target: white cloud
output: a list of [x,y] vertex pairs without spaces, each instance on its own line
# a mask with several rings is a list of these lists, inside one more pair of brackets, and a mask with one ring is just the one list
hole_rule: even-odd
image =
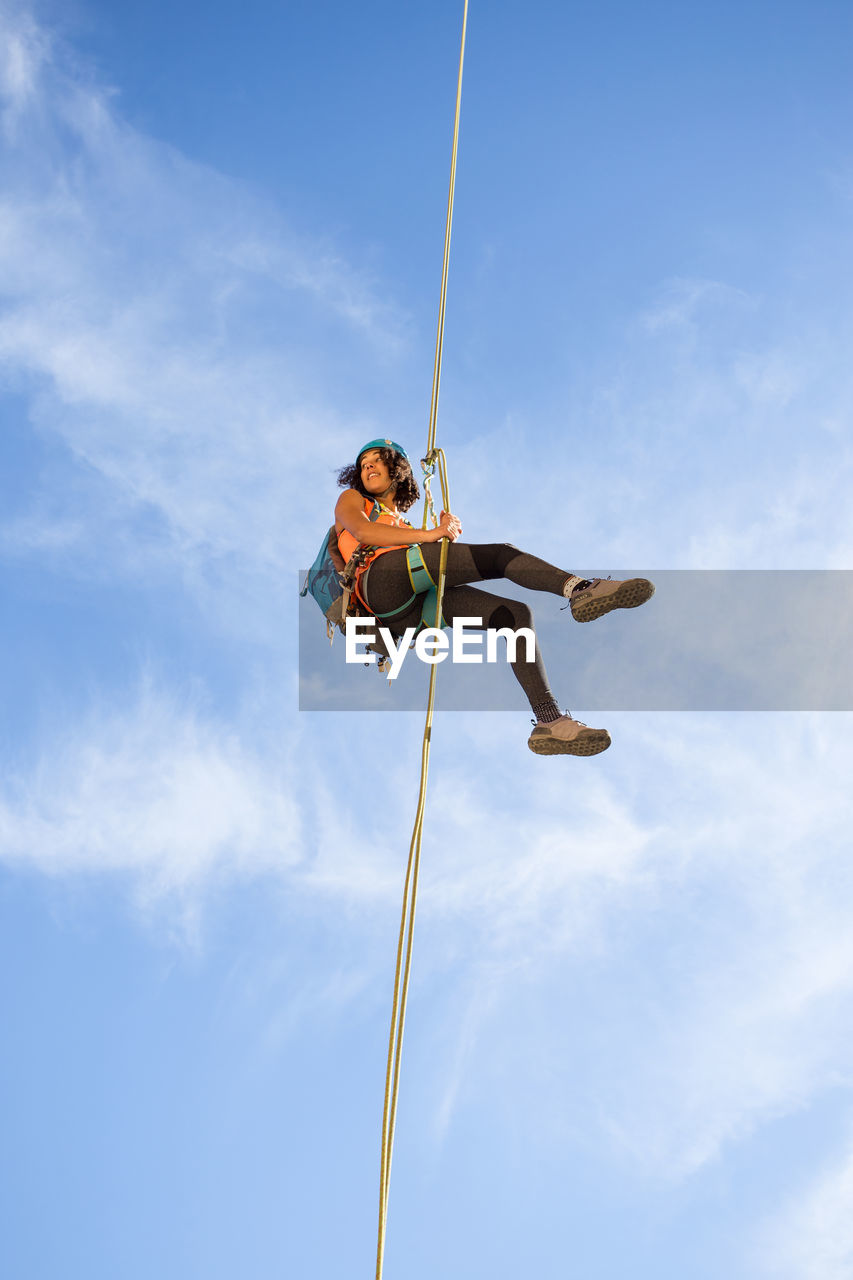
[[[853,904],[853,877],[848,869],[850,717],[748,716],[691,717],[662,715],[616,722],[611,766],[577,769],[574,760],[556,776],[520,759],[494,717],[486,717],[439,766],[433,784],[421,911],[428,964],[453,964],[477,991],[470,1007],[492,1010],[471,1049],[471,1025],[463,1016],[444,1068],[454,1087],[436,1104],[442,1129],[459,1089],[459,1061],[470,1062],[470,1080],[492,1076],[499,1097],[531,1099],[526,1123],[535,1127],[541,1110],[553,1141],[605,1142],[613,1158],[657,1177],[686,1177],[853,1075],[853,1052],[844,1031],[853,1013],[853,953],[848,924]],[[487,752],[490,777],[464,763]]]
[[25,554],[32,552],[51,551],[74,546],[78,542],[82,531],[79,522],[67,521],[53,521],[40,513],[8,521],[0,530],[0,550],[8,555]]
[[683,332],[689,331],[695,337],[699,329],[702,314],[717,306],[728,312],[732,307],[754,308],[756,304],[745,291],[718,281],[703,279],[678,278],[669,281],[662,287],[658,299],[640,317],[640,326],[652,334],[667,329]]
[[49,44],[45,34],[24,9],[13,11],[10,5],[4,4],[0,10],[0,19],[6,27],[0,49],[0,92],[3,104],[2,111],[3,132],[8,136],[13,134],[19,116],[30,104],[35,95],[40,68],[48,53]]
[[10,865],[34,867],[48,875],[130,873],[145,897],[195,890],[199,893],[220,877],[280,873],[299,859],[302,841],[299,809],[285,780],[241,742],[238,734],[187,703],[183,705],[147,685],[132,707],[94,711],[76,727],[46,735],[39,759],[29,771],[7,771],[0,799],[0,857]]
[[[493,523],[496,494],[508,510],[502,536],[570,567],[596,571],[678,568],[816,569],[849,567],[853,553],[853,519],[847,498],[853,479],[849,424],[853,418],[853,382],[848,355],[853,338],[846,282],[837,275],[829,250],[826,259],[797,274],[784,262],[764,294],[748,290],[735,281],[684,278],[662,283],[659,295],[624,328],[621,340],[542,421],[529,421],[520,412],[487,437],[463,447],[464,469],[476,472],[469,489],[479,524]],[[519,456],[535,477],[535,502],[512,500]],[[810,247],[820,232],[806,227],[800,234]],[[789,257],[796,261],[799,247],[792,241]]]
[[824,1170],[808,1185],[801,1187],[786,1205],[758,1231],[754,1253],[754,1263],[758,1274],[783,1280],[849,1280],[853,1270],[853,1148],[848,1133],[845,1154],[833,1167]]
[[[844,717],[627,718],[604,762],[528,760],[522,719],[445,717],[437,727],[428,813],[418,961],[425,985],[454,968],[468,973],[478,1021],[462,1015],[437,1116],[444,1129],[478,1055],[497,1045],[519,1074],[549,1066],[540,1096],[559,1132],[567,1088],[619,1154],[661,1172],[690,1173],[853,1068],[839,1031],[850,1003],[849,750]],[[86,81],[32,22],[3,11],[4,161],[9,177],[0,208],[0,286],[7,299],[0,344],[4,380],[30,395],[35,423],[63,446],[46,501],[5,528],[5,552],[90,550],[134,569],[172,558],[201,593],[209,580],[227,579],[229,613],[276,615],[282,572],[314,554],[320,440],[325,457],[348,456],[354,432],[382,435],[327,389],[366,358],[377,367],[406,343],[407,321],[328,245],[299,240],[257,198],[125,125],[108,91]],[[573,405],[574,450],[537,473],[535,502],[514,503],[517,437],[561,439],[566,422],[529,425],[516,419],[462,448],[452,465],[464,476],[478,537],[511,538],[575,567],[847,567],[853,544],[849,492],[852,455],[843,443],[850,412],[849,336],[839,332],[821,354],[821,334],[768,323],[769,303],[730,283],[682,280],[637,321],[622,367],[590,383],[587,403]],[[144,896],[202,893],[205,885],[236,876],[275,875],[314,903],[348,907],[353,930],[397,899],[416,795],[419,717],[321,717],[281,731],[291,756],[256,746],[274,717],[265,708],[246,737],[197,708],[148,689],[132,707],[94,713],[45,741],[37,768],[4,781],[0,819],[3,857],[54,874],[109,872],[132,877]],[[539,1063],[516,1062],[501,1026],[533,981],[555,995],[548,1020],[530,1013]],[[390,744],[378,779],[361,784],[373,740]],[[593,974],[595,998],[583,1009],[565,996]]]
[[[513,717],[442,715],[435,728],[415,963],[422,1017],[449,982],[467,995],[453,1011],[441,995],[443,1033],[435,1052],[435,1125],[439,1138],[485,1064],[502,1097],[525,1098],[531,1126],[544,1108],[552,1140],[605,1141],[613,1157],[657,1176],[685,1177],[853,1074],[853,1053],[844,1032],[853,1011],[848,780],[852,763],[847,716],[623,716],[610,724],[615,746],[597,761],[541,760],[525,752],[526,727]],[[327,979],[342,1000],[361,1000],[390,959],[417,789],[420,717],[316,715],[282,735],[280,709],[248,710],[249,737],[199,706],[147,688],[131,706],[90,715],[75,729],[45,735],[37,764],[5,778],[0,801],[0,847],[5,862],[55,875],[105,874],[129,880],[142,902],[179,901],[191,913],[210,891],[244,879],[270,878],[299,909],[335,921],[336,935],[359,937],[359,979],[342,993],[338,978]],[[362,763],[391,734],[397,746],[377,770]]]
[[853,954],[847,922],[853,902],[853,878],[846,867],[850,808],[845,778],[850,769],[849,718],[729,717],[730,733],[716,721],[695,729],[668,750],[658,739],[658,757],[664,770],[678,752],[678,779],[670,808],[670,828],[659,835],[681,867],[677,882],[671,883],[660,924],[677,940],[672,962],[656,963],[656,975],[666,994],[647,997],[650,1025],[657,1029],[635,1047],[621,1043],[622,1078],[611,1080],[610,1120],[615,1138],[641,1163],[660,1172],[681,1174],[695,1170],[772,1119],[796,1110],[844,1076],[853,1079],[853,1054],[843,1032],[853,1004]]
[[[137,572],[147,539],[138,537],[138,524],[156,515],[162,529],[150,561],[161,572],[164,548],[200,592],[213,576],[235,584],[249,570],[276,581],[311,545],[293,547],[293,521],[315,509],[309,487],[329,480],[313,456],[320,441],[342,459],[350,454],[353,420],[345,389],[367,365],[384,369],[404,351],[408,321],[363,272],[347,264],[332,244],[293,233],[260,197],[130,127],[118,113],[115,96],[76,65],[72,52],[47,36],[27,12],[2,8],[0,33],[5,50],[0,76],[9,123],[1,141],[5,181],[0,207],[0,373],[7,385],[26,394],[37,430],[65,446],[47,482],[33,478],[38,519],[55,521],[60,532],[40,539],[42,550],[78,531],[77,560],[122,573],[132,552]],[[34,542],[11,531],[5,538],[6,549],[24,550]]]
[[[223,579],[239,598],[247,571],[274,591],[284,569],[314,556],[314,537],[302,529],[330,472],[314,455],[320,440],[329,460],[348,456],[354,432],[380,430],[375,422],[351,418],[355,370],[401,361],[409,322],[331,243],[296,236],[259,197],[126,125],[113,94],[75,66],[73,56],[22,13],[5,9],[2,16],[7,53],[0,71],[15,122],[3,145],[9,178],[0,208],[0,287],[9,301],[0,329],[0,365],[13,386],[27,389],[38,428],[63,441],[76,483],[52,484],[50,502],[35,502],[41,520],[57,522],[56,547],[76,530],[78,561],[97,548],[99,564],[137,573],[148,549],[155,572],[171,559],[201,597]],[[797,308],[795,279],[786,298],[760,296],[734,281],[681,277],[666,282],[629,328],[616,366],[598,369],[553,422],[527,423],[517,414],[473,441],[467,434],[452,460],[453,483],[469,537],[508,538],[575,567],[845,567],[853,550],[849,492],[853,457],[844,442],[851,406],[847,333],[821,329],[820,310]],[[568,433],[574,443],[563,463],[538,475],[536,504],[494,500],[513,492],[518,437],[558,439]],[[139,538],[136,524],[154,514],[161,523],[159,539]],[[32,540],[7,534],[4,547],[24,550]]]

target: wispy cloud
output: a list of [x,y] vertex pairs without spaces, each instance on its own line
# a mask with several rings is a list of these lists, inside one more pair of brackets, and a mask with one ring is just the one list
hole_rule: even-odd
[[0,10],[0,15],[5,27],[3,44],[0,53],[0,73],[3,99],[2,120],[4,132],[11,137],[21,115],[31,104],[36,94],[36,86],[41,66],[49,55],[50,42],[46,34],[36,23],[25,5],[12,5],[6,1]]
[[[852,339],[845,283],[836,276],[836,246],[810,272],[781,271],[766,293],[734,281],[684,278],[669,281],[629,319],[605,359],[579,374],[573,389],[542,421],[532,421],[519,411],[486,437],[462,446],[465,495],[471,509],[466,528],[495,526],[494,495],[514,495],[518,457],[529,458],[535,477],[535,502],[507,501],[509,538],[569,567],[599,571],[638,568],[846,568],[853,558],[853,526],[848,496],[853,476],[850,424],[853,413],[853,383],[848,355]],[[800,229],[789,248],[792,262],[821,235],[817,227]],[[544,440],[562,441],[561,446],[541,458]]]
[[692,278],[678,278],[667,282],[661,289],[658,299],[640,316],[640,324],[643,329],[653,334],[663,330],[672,330],[683,336],[688,332],[693,340],[699,338],[707,312],[720,308],[724,313],[733,308],[755,308],[756,302],[747,292],[718,281]]
[[145,898],[203,889],[219,877],[281,873],[298,861],[302,844],[299,808],[273,766],[243,746],[235,730],[220,723],[187,698],[180,702],[147,684],[129,706],[92,710],[84,722],[51,736],[31,770],[7,770],[0,802],[0,855],[7,864],[32,867],[52,876],[76,873],[129,873]]
[[853,1149],[848,1132],[845,1153],[832,1166],[823,1170],[811,1183],[801,1187],[775,1217],[765,1222],[758,1233],[753,1258],[757,1274],[782,1280],[847,1280],[853,1271],[853,1217],[850,1210],[853,1203]]
[[[443,1133],[480,1053],[537,1087],[526,1092],[557,1133],[582,1128],[626,1162],[684,1177],[853,1068],[839,1027],[850,1021],[851,981],[847,718],[623,718],[611,753],[599,763],[528,759],[521,721],[446,717],[437,728],[420,917],[422,991],[460,972],[477,998],[461,1003],[436,1118]],[[94,82],[20,9],[2,11],[3,158],[8,180],[0,208],[0,356],[5,384],[26,394],[37,429],[57,443],[48,499],[32,476],[33,506],[2,532],[4,554],[68,554],[113,576],[167,563],[197,588],[227,582],[227,611],[284,631],[277,611],[296,559],[314,552],[318,441],[329,458],[349,456],[354,425],[348,390],[365,358],[378,368],[407,343],[407,319],[331,245],[294,236],[259,198],[127,126],[110,91]],[[576,567],[850,567],[849,338],[771,321],[772,303],[733,283],[700,280],[665,287],[627,334],[623,364],[593,378],[572,406],[574,437],[586,447],[536,472],[535,502],[515,502],[517,437],[562,439],[563,419],[538,425],[514,419],[459,452],[472,530],[521,542]],[[72,728],[55,724],[38,748],[36,765],[6,772],[0,797],[2,857],[55,875],[97,872],[130,877],[142,899],[194,893],[241,876],[277,876],[311,905],[333,904],[336,926],[362,932],[398,898],[416,788],[420,717],[321,717],[294,727],[278,706],[261,708],[246,735],[204,705],[147,685],[136,699],[93,710]],[[527,1017],[538,1060],[514,1054],[507,1027]],[[317,979],[315,989],[355,1000],[362,986]],[[372,740],[388,746],[378,780],[369,769]],[[538,1011],[525,1000],[531,984],[547,995]],[[366,757],[370,779],[352,798]]]
[[[547,1109],[554,1134],[606,1143],[613,1158],[665,1178],[689,1176],[782,1115],[795,1111],[853,1072],[853,1056],[843,1033],[853,1006],[853,956],[847,923],[853,904],[853,882],[847,868],[849,809],[845,779],[851,764],[846,717],[692,717],[648,717],[644,729],[627,718],[616,730],[626,752],[624,765],[558,781],[525,767],[505,744],[495,752],[495,726],[489,725],[492,799],[482,793],[483,783],[460,766],[435,780],[448,809],[436,798],[425,907],[432,947],[445,947],[477,980],[482,1004],[496,1012],[478,1032],[475,1060],[507,1060],[499,1085]],[[511,1040],[538,1046],[535,1058],[507,1049]],[[434,918],[438,912],[457,922],[452,940]],[[471,1058],[470,1028],[461,1024],[458,1041]],[[535,990],[541,1015],[532,1022],[527,995]]]
[[[843,1031],[853,1011],[852,880],[848,866],[850,748],[847,716],[622,717],[611,724],[615,745],[601,761],[541,760],[528,754],[514,717],[444,715],[436,726],[418,930],[417,973],[422,1010],[439,997],[443,1011],[434,1125],[440,1138],[485,1058],[494,1082],[526,1100],[531,1121],[545,1107],[553,1138],[605,1142],[612,1158],[661,1177],[686,1177],[853,1073],[853,1057]],[[334,916],[336,934],[359,938],[360,979],[344,988],[336,977],[305,979],[340,1000],[362,1000],[368,969],[387,966],[416,796],[420,716],[305,716],[295,732],[278,733],[279,711],[250,712],[250,732],[220,719],[203,703],[147,686],[135,700],[90,715],[75,728],[45,734],[34,766],[5,774],[0,807],[0,851],[5,862],[57,875],[104,874],[123,878],[142,902],[202,902],[213,888],[269,877],[308,915]],[[396,751],[352,792],[354,762],[365,743],[386,741],[395,734]],[[454,987],[469,994],[451,1012],[442,996],[451,973]],[[535,1056],[515,1054],[513,1042],[537,1045]],[[284,1034],[298,1012],[291,1011],[274,1035]]]
[[[263,199],[131,127],[121,118],[117,97],[78,66],[72,53],[40,27],[26,9],[4,6],[0,15],[4,53],[0,71],[3,107],[2,159],[6,176],[0,210],[0,365],[6,385],[26,394],[37,429],[64,444],[63,484],[53,474],[50,510],[64,536],[78,530],[78,559],[93,550],[119,568],[130,542],[140,554],[139,522],[158,520],[162,529],[154,561],[168,546],[179,569],[197,578],[234,572],[233,561],[265,575],[293,566],[291,519],[311,507],[303,472],[321,438],[345,457],[344,405],[329,388],[345,383],[366,360],[379,368],[398,358],[407,341],[407,320],[362,271],[347,264],[333,244],[295,234]],[[25,550],[33,540],[13,533],[5,547]]]

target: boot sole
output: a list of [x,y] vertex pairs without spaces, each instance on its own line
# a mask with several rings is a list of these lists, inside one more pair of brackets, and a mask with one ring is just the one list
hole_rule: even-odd
[[654,584],[644,578],[632,578],[624,581],[617,590],[606,596],[593,596],[587,600],[580,600],[571,602],[572,615],[577,622],[582,623],[592,621],[617,608],[635,608],[645,603],[654,595],[655,589]]
[[611,745],[609,733],[605,730],[589,730],[571,740],[567,740],[544,734],[529,737],[528,744],[530,750],[539,755],[558,755],[591,756],[601,753]]

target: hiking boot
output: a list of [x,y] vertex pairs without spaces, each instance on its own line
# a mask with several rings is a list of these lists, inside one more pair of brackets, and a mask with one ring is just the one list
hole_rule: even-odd
[[575,588],[570,598],[571,611],[575,620],[581,623],[592,621],[617,608],[635,608],[649,600],[655,591],[654,584],[643,578],[633,578],[625,580],[612,580],[592,579],[587,585]]
[[548,755],[567,754],[578,756],[588,756],[600,753],[610,747],[611,741],[608,730],[591,728],[565,714],[555,721],[549,722],[537,722],[528,740],[528,747],[536,754]]

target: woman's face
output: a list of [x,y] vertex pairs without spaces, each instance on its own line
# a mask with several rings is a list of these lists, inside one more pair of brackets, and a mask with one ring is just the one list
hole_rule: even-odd
[[366,492],[374,497],[383,494],[389,489],[391,483],[388,468],[382,458],[379,450],[374,449],[367,452],[361,457],[359,464],[362,484]]

